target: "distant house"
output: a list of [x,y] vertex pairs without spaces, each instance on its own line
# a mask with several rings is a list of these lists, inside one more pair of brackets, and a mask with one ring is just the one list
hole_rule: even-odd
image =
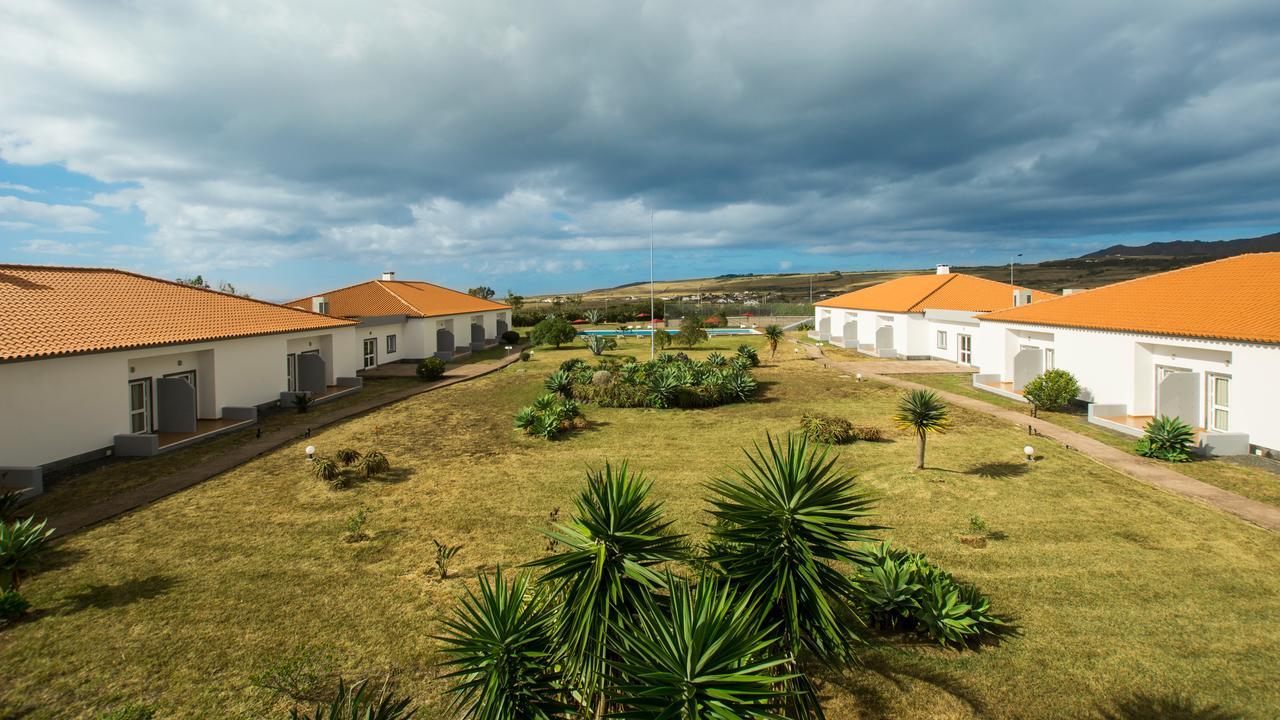
[[881,283],[815,303],[813,338],[880,357],[933,358],[950,360],[967,365],[974,364],[974,337],[979,324],[976,315],[997,309],[1049,299],[1055,295],[950,271],[949,266],[939,265],[934,274],[908,276]]
[[360,367],[366,369],[393,362],[414,361],[433,356],[450,360],[495,344],[510,327],[510,306],[421,281],[397,281],[394,272],[386,272],[381,278],[292,301],[287,306],[358,321],[355,333]]
[[975,386],[1002,394],[1017,393],[1031,379],[1048,369],[1062,368],[1074,373],[1082,387],[1082,399],[1090,402],[1090,422],[1138,436],[1151,416],[1172,415],[1201,430],[1199,440],[1206,453],[1245,454],[1253,447],[1280,450],[1280,294],[1280,252],[1238,256],[1075,293],[1054,300],[980,315],[981,329],[974,356],[983,373],[975,377]]
[[357,389],[354,322],[112,269],[0,265],[0,485],[41,489],[44,472],[64,465],[109,455],[152,455],[254,423],[259,409],[304,393],[317,401]]

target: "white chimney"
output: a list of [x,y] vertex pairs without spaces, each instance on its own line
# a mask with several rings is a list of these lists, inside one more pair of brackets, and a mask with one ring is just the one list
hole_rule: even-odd
[[395,281],[395,271],[384,271],[381,275],[381,281]]
[[1023,288],[1015,288],[1013,292],[1014,298],[1014,306],[1016,307],[1033,303],[1032,302],[1032,295],[1031,291]]
[[326,298],[322,296],[317,296],[312,298],[312,311],[321,314],[328,314],[328,303]]
[[950,274],[951,270],[950,266],[946,264],[938,264],[936,267],[936,274],[941,275]]
[[1062,294],[1063,296],[1067,296],[1083,292],[1085,291],[1085,289],[1075,288],[1066,288],[1068,289],[1063,289]]

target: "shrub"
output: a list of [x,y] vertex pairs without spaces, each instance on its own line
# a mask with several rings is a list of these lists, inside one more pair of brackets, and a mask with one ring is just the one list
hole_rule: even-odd
[[411,707],[411,698],[397,698],[386,686],[377,691],[370,687],[367,680],[348,686],[339,678],[337,692],[329,705],[318,705],[311,713],[301,712],[295,707],[290,713],[290,720],[413,720],[417,711]]
[[442,580],[447,579],[450,560],[462,549],[462,545],[449,546],[432,539],[432,541],[435,546],[435,564],[438,578]]
[[572,378],[569,373],[563,370],[559,370],[548,376],[544,382],[545,389],[550,392],[565,398],[571,397],[573,384]]
[[520,333],[514,330],[507,330],[501,334],[500,338],[502,343],[505,345],[515,345],[520,341],[521,337]]
[[46,528],[47,520],[36,522],[34,516],[26,519],[0,523],[0,590],[20,590],[22,581],[38,570],[54,529]]
[[335,458],[343,467],[347,467],[353,465],[361,459],[362,455],[359,451],[352,448],[341,448],[335,454]]
[[0,626],[16,621],[26,614],[30,607],[29,602],[14,589],[0,590]]
[[655,348],[659,350],[665,349],[671,345],[673,341],[673,335],[665,329],[655,327],[652,332],[652,341]]
[[5,521],[13,519],[16,515],[17,508],[23,494],[28,490],[24,488],[13,490],[6,490],[0,491],[0,521]]
[[354,543],[366,541],[371,537],[367,530],[368,520],[368,509],[362,507],[354,513],[346,518],[344,525],[345,530],[342,537],[343,540],[349,543]]
[[760,363],[760,359],[757,351],[750,345],[743,344],[738,347],[736,352],[738,357],[747,359],[751,367],[757,367]]
[[341,480],[342,476],[341,470],[337,462],[332,459],[325,456],[317,456],[312,459],[311,473],[317,478],[329,484],[334,487],[346,487],[346,482]]
[[851,430],[854,439],[859,441],[876,442],[881,442],[885,440],[885,433],[881,428],[873,426],[866,426],[854,425]]
[[591,382],[593,386],[604,388],[612,384],[613,380],[613,376],[611,372],[607,370],[598,370],[592,374]]
[[295,701],[319,701],[328,696],[333,684],[337,680],[336,659],[332,652],[307,645],[298,645],[291,650],[273,658],[265,668],[250,676],[249,683],[253,686],[286,696]]
[[376,475],[384,473],[390,470],[390,465],[389,461],[383,453],[377,450],[371,450],[366,452],[360,462],[359,467],[365,478],[371,478]]
[[800,427],[802,433],[810,440],[827,444],[841,444],[852,442],[855,438],[852,425],[848,420],[834,416],[814,413],[816,414],[806,414],[802,417]]
[[1162,416],[1150,420],[1144,429],[1144,436],[1136,445],[1136,450],[1140,455],[1172,462],[1189,462],[1194,441],[1194,430],[1179,418],[1166,416]]
[[548,393],[536,398],[533,404],[517,411],[514,420],[515,427],[530,435],[550,440],[554,439],[567,430],[586,427],[587,423],[577,400]]
[[298,393],[293,396],[293,404],[298,413],[307,413],[312,403],[312,399],[309,393]]
[[419,378],[425,381],[429,381],[438,379],[444,375],[446,368],[446,364],[442,359],[435,357],[429,357],[421,360],[418,364],[416,369],[416,373]]
[[142,704],[134,703],[130,703],[102,714],[98,716],[98,720],[153,720],[156,716],[156,711],[149,706]]
[[1037,415],[1039,409],[1054,410],[1068,405],[1079,395],[1080,389],[1076,378],[1069,372],[1059,369],[1053,369],[1045,372],[1028,382],[1023,389],[1023,395],[1031,404],[1033,416]]
[[708,340],[708,335],[704,327],[703,319],[696,315],[689,315],[682,319],[680,328],[674,339],[675,343],[690,348],[697,344]]
[[535,325],[530,335],[532,344],[537,345],[551,345],[557,348],[572,341],[576,335],[576,329],[566,320],[557,316],[550,316]]
[[617,341],[614,337],[605,335],[589,335],[582,337],[586,346],[594,356],[600,356],[607,351],[617,349]]
[[521,362],[527,362],[531,359],[532,355],[531,351],[527,350],[522,350],[519,356]]
[[856,591],[859,605],[870,622],[881,629],[911,632],[928,637],[946,647],[961,648],[986,638],[1006,634],[1010,629],[1007,621],[991,612],[989,601],[974,586],[959,582],[951,575],[929,563],[923,555],[891,547],[886,543],[864,546],[855,561],[858,568]]

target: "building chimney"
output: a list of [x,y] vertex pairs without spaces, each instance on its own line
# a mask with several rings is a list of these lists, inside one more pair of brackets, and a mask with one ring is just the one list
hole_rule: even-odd
[[950,274],[951,270],[950,265],[946,264],[938,264],[936,267],[936,274],[941,275]]
[[384,271],[381,275],[381,281],[395,281],[395,271]]
[[321,314],[328,314],[328,303],[326,298],[322,296],[317,296],[312,298],[312,311]]
[[1015,288],[1013,292],[1014,298],[1014,307],[1030,304],[1032,303],[1032,295],[1031,291],[1023,288]]
[[1068,289],[1063,289],[1062,294],[1063,296],[1067,296],[1080,293],[1085,291],[1085,289],[1075,288],[1066,288]]

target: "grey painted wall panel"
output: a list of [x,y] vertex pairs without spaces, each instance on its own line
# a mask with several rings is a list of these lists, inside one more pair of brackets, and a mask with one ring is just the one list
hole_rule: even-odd
[[305,392],[310,392],[314,394],[323,394],[326,389],[326,367],[323,357],[318,354],[306,353],[297,356],[297,390]]
[[183,378],[161,378],[156,381],[156,406],[158,413],[157,430],[161,432],[195,432],[197,412],[196,405],[196,389]]

